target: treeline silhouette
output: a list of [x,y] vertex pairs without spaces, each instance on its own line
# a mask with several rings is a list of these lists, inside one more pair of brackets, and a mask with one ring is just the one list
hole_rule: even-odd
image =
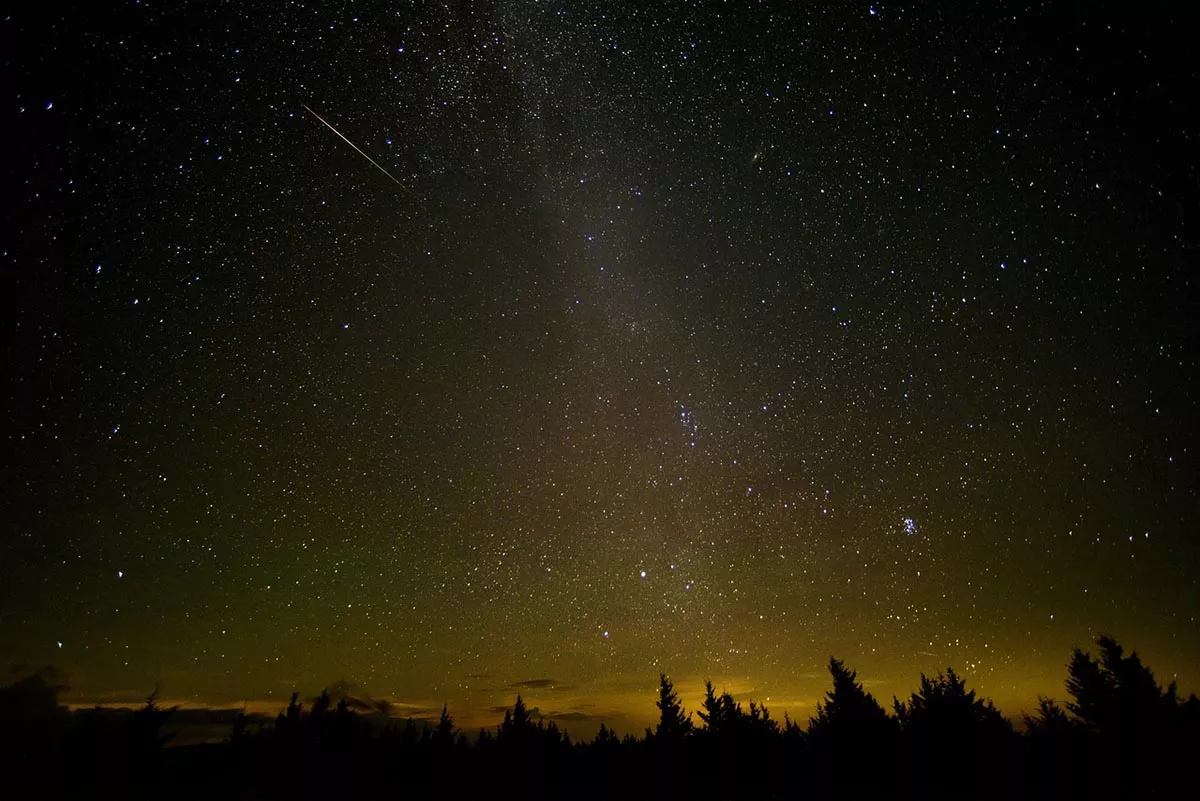
[[176,710],[161,708],[154,692],[141,709],[121,714],[99,708],[71,713],[57,703],[64,686],[53,669],[34,673],[0,690],[0,751],[5,761],[5,787],[25,790],[20,796],[284,799],[445,797],[662,798],[1140,798],[1194,796],[1197,789],[1193,762],[1200,754],[1200,703],[1194,694],[1181,700],[1173,683],[1164,690],[1134,652],[1128,655],[1112,637],[1100,636],[1097,656],[1075,649],[1068,664],[1065,705],[1046,698],[1016,728],[951,669],[934,676],[921,675],[919,688],[886,711],[842,660],[830,659],[832,686],[807,724],[776,718],[755,700],[744,705],[708,682],[700,709],[686,711],[670,678],[660,675],[657,724],[640,736],[619,737],[604,724],[590,742],[576,742],[554,722],[537,718],[519,695],[499,726],[470,735],[458,729],[446,706],[436,724],[390,719],[386,703],[369,705],[325,691],[306,708],[296,693],[276,719],[236,713],[222,742],[169,747],[169,723]]

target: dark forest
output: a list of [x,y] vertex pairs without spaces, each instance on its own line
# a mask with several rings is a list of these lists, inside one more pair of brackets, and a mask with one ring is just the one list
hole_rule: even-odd
[[660,675],[657,724],[640,736],[620,735],[603,725],[591,742],[575,740],[554,722],[536,719],[519,695],[496,728],[460,732],[446,706],[436,724],[390,718],[385,707],[365,711],[345,696],[335,703],[328,689],[307,704],[296,694],[274,720],[237,712],[222,742],[172,746],[172,708],[162,708],[154,693],[138,711],[102,709],[68,711],[56,698],[64,689],[52,669],[36,672],[0,691],[7,781],[34,796],[283,799],[353,797],[434,797],[673,798],[810,797],[1097,798],[1174,797],[1189,773],[1186,760],[1200,751],[1200,699],[1158,684],[1151,669],[1108,635],[1097,638],[1097,655],[1075,649],[1067,666],[1066,703],[1040,697],[1038,710],[1014,725],[952,669],[925,676],[907,699],[893,698],[890,713],[863,685],[849,664],[832,657],[828,664],[832,685],[806,725],[785,715],[781,721],[753,699],[744,704],[707,682],[701,709],[685,710],[669,676]]

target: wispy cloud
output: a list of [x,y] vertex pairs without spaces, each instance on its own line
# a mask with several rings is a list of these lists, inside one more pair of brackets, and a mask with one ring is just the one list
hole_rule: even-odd
[[589,723],[593,722],[598,723],[609,718],[606,717],[588,714],[580,711],[572,711],[570,712],[554,712],[546,713],[545,717],[551,720],[567,723]]
[[574,685],[563,684],[552,678],[534,678],[515,682],[509,685],[507,689],[513,689],[517,690],[526,689],[542,689],[563,691],[576,689]]

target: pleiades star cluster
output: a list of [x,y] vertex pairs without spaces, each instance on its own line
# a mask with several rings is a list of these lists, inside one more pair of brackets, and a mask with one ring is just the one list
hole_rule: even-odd
[[950,665],[1010,715],[1062,691],[1070,649],[1110,632],[1184,692],[1200,689],[1197,309],[1199,81],[1187,8],[1177,4],[669,2],[151,2],[26,5],[3,18],[6,225],[0,263],[4,456],[0,466],[0,660],[65,670],[72,703],[131,703],[155,689],[173,703],[277,707],[340,680],[417,717],[448,703],[460,725],[490,725],[518,691],[538,713],[584,735],[601,722],[632,732],[653,718],[659,671],[667,671],[692,709],[706,680],[804,722],[829,681],[823,665],[838,655],[885,701]]

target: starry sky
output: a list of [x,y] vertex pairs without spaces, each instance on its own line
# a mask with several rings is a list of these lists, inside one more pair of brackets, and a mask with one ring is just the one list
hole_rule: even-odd
[[823,665],[836,653],[884,700],[950,664],[1011,715],[1061,691],[1070,649],[1108,631],[1185,691],[1200,690],[1197,309],[1199,81],[1187,21],[1173,4],[893,3],[149,2],[27,5],[3,19],[6,223],[0,270],[4,457],[0,466],[0,660],[68,670],[73,703],[124,702],[153,690],[182,703],[282,705],[293,688],[308,696],[341,679],[417,715],[448,702],[462,722],[494,722],[518,690],[544,715],[581,732],[605,719],[626,732],[651,720],[659,670],[670,672],[693,708],[704,679],[805,721],[829,681]]

